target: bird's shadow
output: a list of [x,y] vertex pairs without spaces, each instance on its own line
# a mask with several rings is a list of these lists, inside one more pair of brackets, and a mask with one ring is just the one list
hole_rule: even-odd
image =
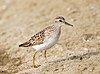
[[52,61],[49,63],[54,63],[61,62],[67,60],[73,60],[77,59],[82,60],[85,58],[90,58],[91,56],[100,54],[100,51],[94,51],[92,52],[88,52],[84,54],[76,55],[74,55],[69,57],[65,57],[65,58]]

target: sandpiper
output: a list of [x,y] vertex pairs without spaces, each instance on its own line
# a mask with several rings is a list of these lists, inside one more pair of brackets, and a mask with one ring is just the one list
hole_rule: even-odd
[[46,55],[46,50],[53,46],[54,45],[55,45],[61,33],[61,26],[66,25],[72,26],[72,27],[74,26],[66,22],[64,17],[60,16],[58,17],[56,17],[53,22],[51,26],[49,26],[41,31],[34,35],[27,41],[19,45],[19,47],[30,47],[31,46],[34,50],[35,48],[35,52],[33,56],[33,67],[36,68],[40,66],[41,65],[36,65],[35,62],[35,57],[37,52],[43,50],[44,50],[44,57],[47,63],[48,63],[48,61]]

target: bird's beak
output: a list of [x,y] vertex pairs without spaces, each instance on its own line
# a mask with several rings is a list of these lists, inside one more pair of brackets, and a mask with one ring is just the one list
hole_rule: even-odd
[[72,26],[72,27],[74,26],[70,24],[65,21],[64,23],[67,25]]

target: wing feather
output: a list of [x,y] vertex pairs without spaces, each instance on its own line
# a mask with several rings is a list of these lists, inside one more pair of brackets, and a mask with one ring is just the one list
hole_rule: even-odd
[[[30,47],[28,46],[38,45],[43,43],[45,39],[45,35],[50,35],[48,31],[52,31],[51,27],[52,29],[52,26],[50,26],[46,28],[38,33],[31,37],[31,39],[30,39],[26,42],[23,43],[18,46],[21,47]],[[48,30],[47,31],[47,29],[48,29]],[[48,32],[48,33],[47,34],[47,32]]]
[[21,47],[29,47],[30,46],[42,44],[45,36],[44,34],[44,30],[42,31],[41,31],[33,36],[32,35],[31,39],[27,40],[29,41],[23,43],[18,46]]

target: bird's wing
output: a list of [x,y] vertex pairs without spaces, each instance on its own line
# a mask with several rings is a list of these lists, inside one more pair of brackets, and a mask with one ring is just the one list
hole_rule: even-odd
[[45,40],[45,36],[48,35],[46,36],[50,35],[51,30],[52,26],[50,26],[46,28],[38,33],[31,37],[31,39],[30,39],[26,42],[23,43],[18,46],[20,47],[29,47],[30,46],[42,44]]
[[20,47],[29,47],[30,46],[42,44],[45,36],[44,33],[45,30],[43,30],[33,36],[26,42],[23,43],[18,46]]

